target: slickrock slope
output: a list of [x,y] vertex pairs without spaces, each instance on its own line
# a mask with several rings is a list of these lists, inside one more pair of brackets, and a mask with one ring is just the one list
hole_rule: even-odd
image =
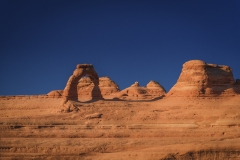
[[164,96],[166,93],[165,89],[157,82],[153,81],[151,81],[146,85],[148,86],[144,87],[140,86],[138,82],[136,82],[132,85],[129,87],[119,92],[117,96],[118,98],[128,100],[135,100],[148,99],[152,99],[158,97]]
[[61,113],[56,112],[59,108],[60,98],[32,98],[12,99],[0,98],[0,160],[15,159],[96,159],[100,160],[113,159],[118,160],[122,159],[126,160],[139,159],[168,159],[172,160],[179,159],[183,160],[194,159],[204,160],[208,159],[219,160],[225,159],[234,160],[240,158],[240,96],[214,98],[210,97],[190,99],[185,99],[181,97],[165,98],[155,101],[115,101],[101,100],[89,103],[82,103],[77,112]]
[[[120,91],[118,85],[108,77],[100,77],[99,80],[99,87],[101,94],[103,98],[112,98],[111,94],[116,93]],[[86,98],[88,99],[91,98],[92,94],[92,91],[94,87],[94,85],[90,78],[88,77],[82,77],[79,82],[77,87],[78,89],[78,99],[80,100]]]
[[177,82],[172,88],[167,95],[168,96],[196,97],[199,96],[230,96],[238,94],[240,94],[240,85],[234,80],[232,70],[229,66],[220,65],[212,64],[208,64],[203,61],[199,60],[192,60],[183,64],[183,65],[182,71],[179,78]]

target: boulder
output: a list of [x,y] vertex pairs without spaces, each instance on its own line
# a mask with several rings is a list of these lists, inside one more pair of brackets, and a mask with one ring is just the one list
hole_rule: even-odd
[[92,114],[87,115],[86,114],[85,119],[92,119],[97,118],[101,118],[103,114],[99,113],[94,113]]

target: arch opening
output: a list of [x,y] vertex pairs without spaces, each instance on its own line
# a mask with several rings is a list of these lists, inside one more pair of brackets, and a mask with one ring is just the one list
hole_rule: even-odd
[[69,100],[76,101],[78,101],[78,91],[77,86],[81,78],[87,76],[90,78],[94,85],[94,87],[92,91],[92,98],[94,99],[98,99],[102,98],[102,96],[99,87],[98,88],[99,82],[99,77],[92,64],[78,64],[76,67],[76,68],[73,73],[69,78],[63,92],[63,103],[65,103]]

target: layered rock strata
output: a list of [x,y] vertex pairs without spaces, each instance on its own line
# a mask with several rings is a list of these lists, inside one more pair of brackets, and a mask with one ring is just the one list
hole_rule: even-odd
[[220,96],[229,95],[227,96],[238,94],[240,93],[240,86],[237,81],[234,80],[232,70],[229,66],[212,64],[207,64],[206,62],[199,60],[192,60],[183,64],[182,72],[181,73],[179,78],[177,82],[171,89],[168,94],[168,96],[188,96],[192,97],[205,96]]
[[158,83],[158,82],[151,80],[146,86],[147,89],[149,94],[155,97],[161,96],[166,94],[166,91],[163,86]]
[[50,98],[58,98],[62,97],[63,91],[64,90],[54,90],[52,91],[51,91],[46,95]]
[[121,99],[133,100],[142,99],[150,99],[158,97],[160,97],[166,94],[166,92],[164,88],[157,82],[153,81],[151,81],[146,85],[148,86],[144,87],[140,86],[138,82],[135,82],[134,84],[127,88],[123,90],[118,93],[117,97]]
[[[102,97],[104,98],[114,93],[116,93],[120,91],[118,85],[108,77],[100,77],[99,80],[99,87]],[[94,90],[94,85],[90,78],[88,77],[82,77],[79,82],[77,88],[78,86],[78,97],[79,99],[84,98],[90,98],[92,95],[92,93],[95,94],[93,88]]]

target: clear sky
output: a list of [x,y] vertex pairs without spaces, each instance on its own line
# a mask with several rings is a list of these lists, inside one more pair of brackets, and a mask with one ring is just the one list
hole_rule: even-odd
[[18,95],[45,94],[52,90],[63,89],[69,77],[75,68],[76,64],[87,63],[93,64],[100,77],[108,76],[118,84],[121,90],[138,81],[143,87],[151,80],[157,81],[164,86],[167,91],[174,85],[178,78],[184,62],[193,59],[199,59],[209,63],[228,65],[233,69],[234,78],[240,78],[240,0],[144,0],[26,0],[0,0],[0,95]]

